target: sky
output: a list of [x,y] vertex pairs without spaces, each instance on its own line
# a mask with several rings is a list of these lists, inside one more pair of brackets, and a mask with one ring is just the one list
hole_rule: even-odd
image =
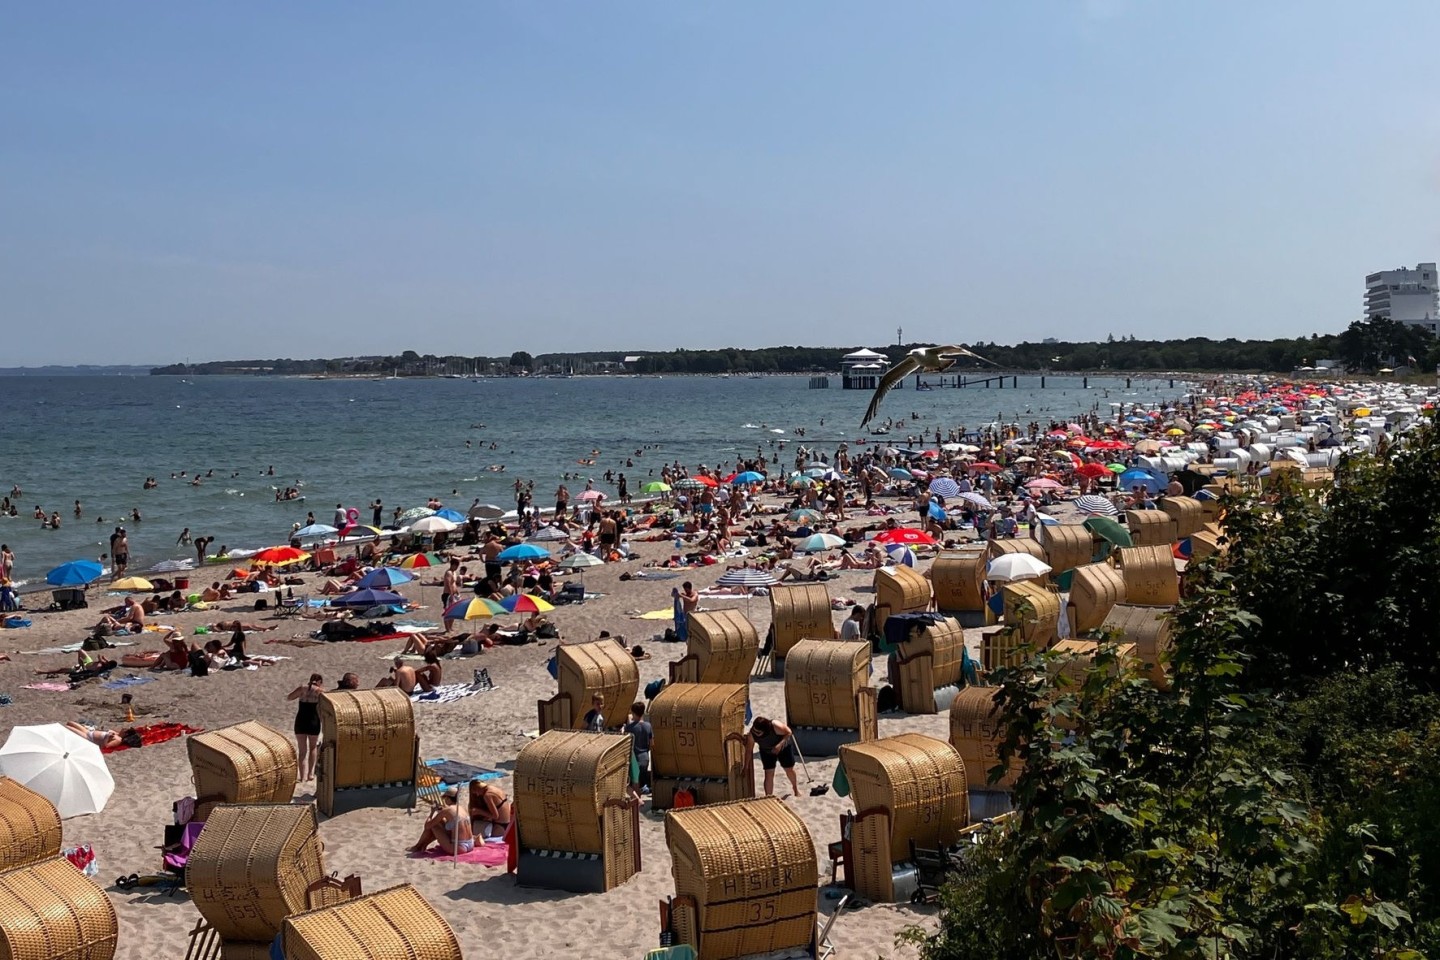
[[1417,2],[1085,0],[853,2],[849,0],[388,3],[9,3],[0,52],[0,364],[117,363],[425,352],[468,355],[794,344],[852,346],[921,341],[1294,336],[1340,331],[1361,312],[1365,273],[1440,257],[1440,115],[1434,100],[1440,3]]

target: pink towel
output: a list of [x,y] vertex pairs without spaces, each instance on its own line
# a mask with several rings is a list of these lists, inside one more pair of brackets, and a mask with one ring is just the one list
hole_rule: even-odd
[[46,682],[38,682],[24,685],[23,689],[28,689],[55,692],[69,692],[71,688],[68,684],[64,683]]
[[[493,867],[505,865],[507,860],[507,845],[503,843],[485,843],[481,842],[470,852],[460,854],[456,860],[461,863],[476,864]],[[411,858],[426,859],[441,861],[452,861],[452,855],[434,847],[423,855],[410,854]]]

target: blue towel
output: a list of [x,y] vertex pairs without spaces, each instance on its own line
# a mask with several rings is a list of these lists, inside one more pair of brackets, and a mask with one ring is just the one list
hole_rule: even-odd
[[131,675],[117,679],[111,680],[101,685],[103,689],[119,689],[153,682],[156,678]]

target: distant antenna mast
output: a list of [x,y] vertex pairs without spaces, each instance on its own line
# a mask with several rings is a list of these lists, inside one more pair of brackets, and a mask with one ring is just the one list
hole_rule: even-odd
[[897,333],[896,346],[903,345],[903,327],[897,326]]

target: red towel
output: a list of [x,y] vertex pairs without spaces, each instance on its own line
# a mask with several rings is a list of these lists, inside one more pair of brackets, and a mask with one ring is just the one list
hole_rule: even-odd
[[[169,741],[188,734],[203,732],[203,728],[192,727],[184,724],[164,722],[134,727],[135,732],[139,734],[142,741],[141,746],[147,746]],[[123,744],[114,747],[102,748],[102,753],[109,754],[129,749],[130,745]]]

